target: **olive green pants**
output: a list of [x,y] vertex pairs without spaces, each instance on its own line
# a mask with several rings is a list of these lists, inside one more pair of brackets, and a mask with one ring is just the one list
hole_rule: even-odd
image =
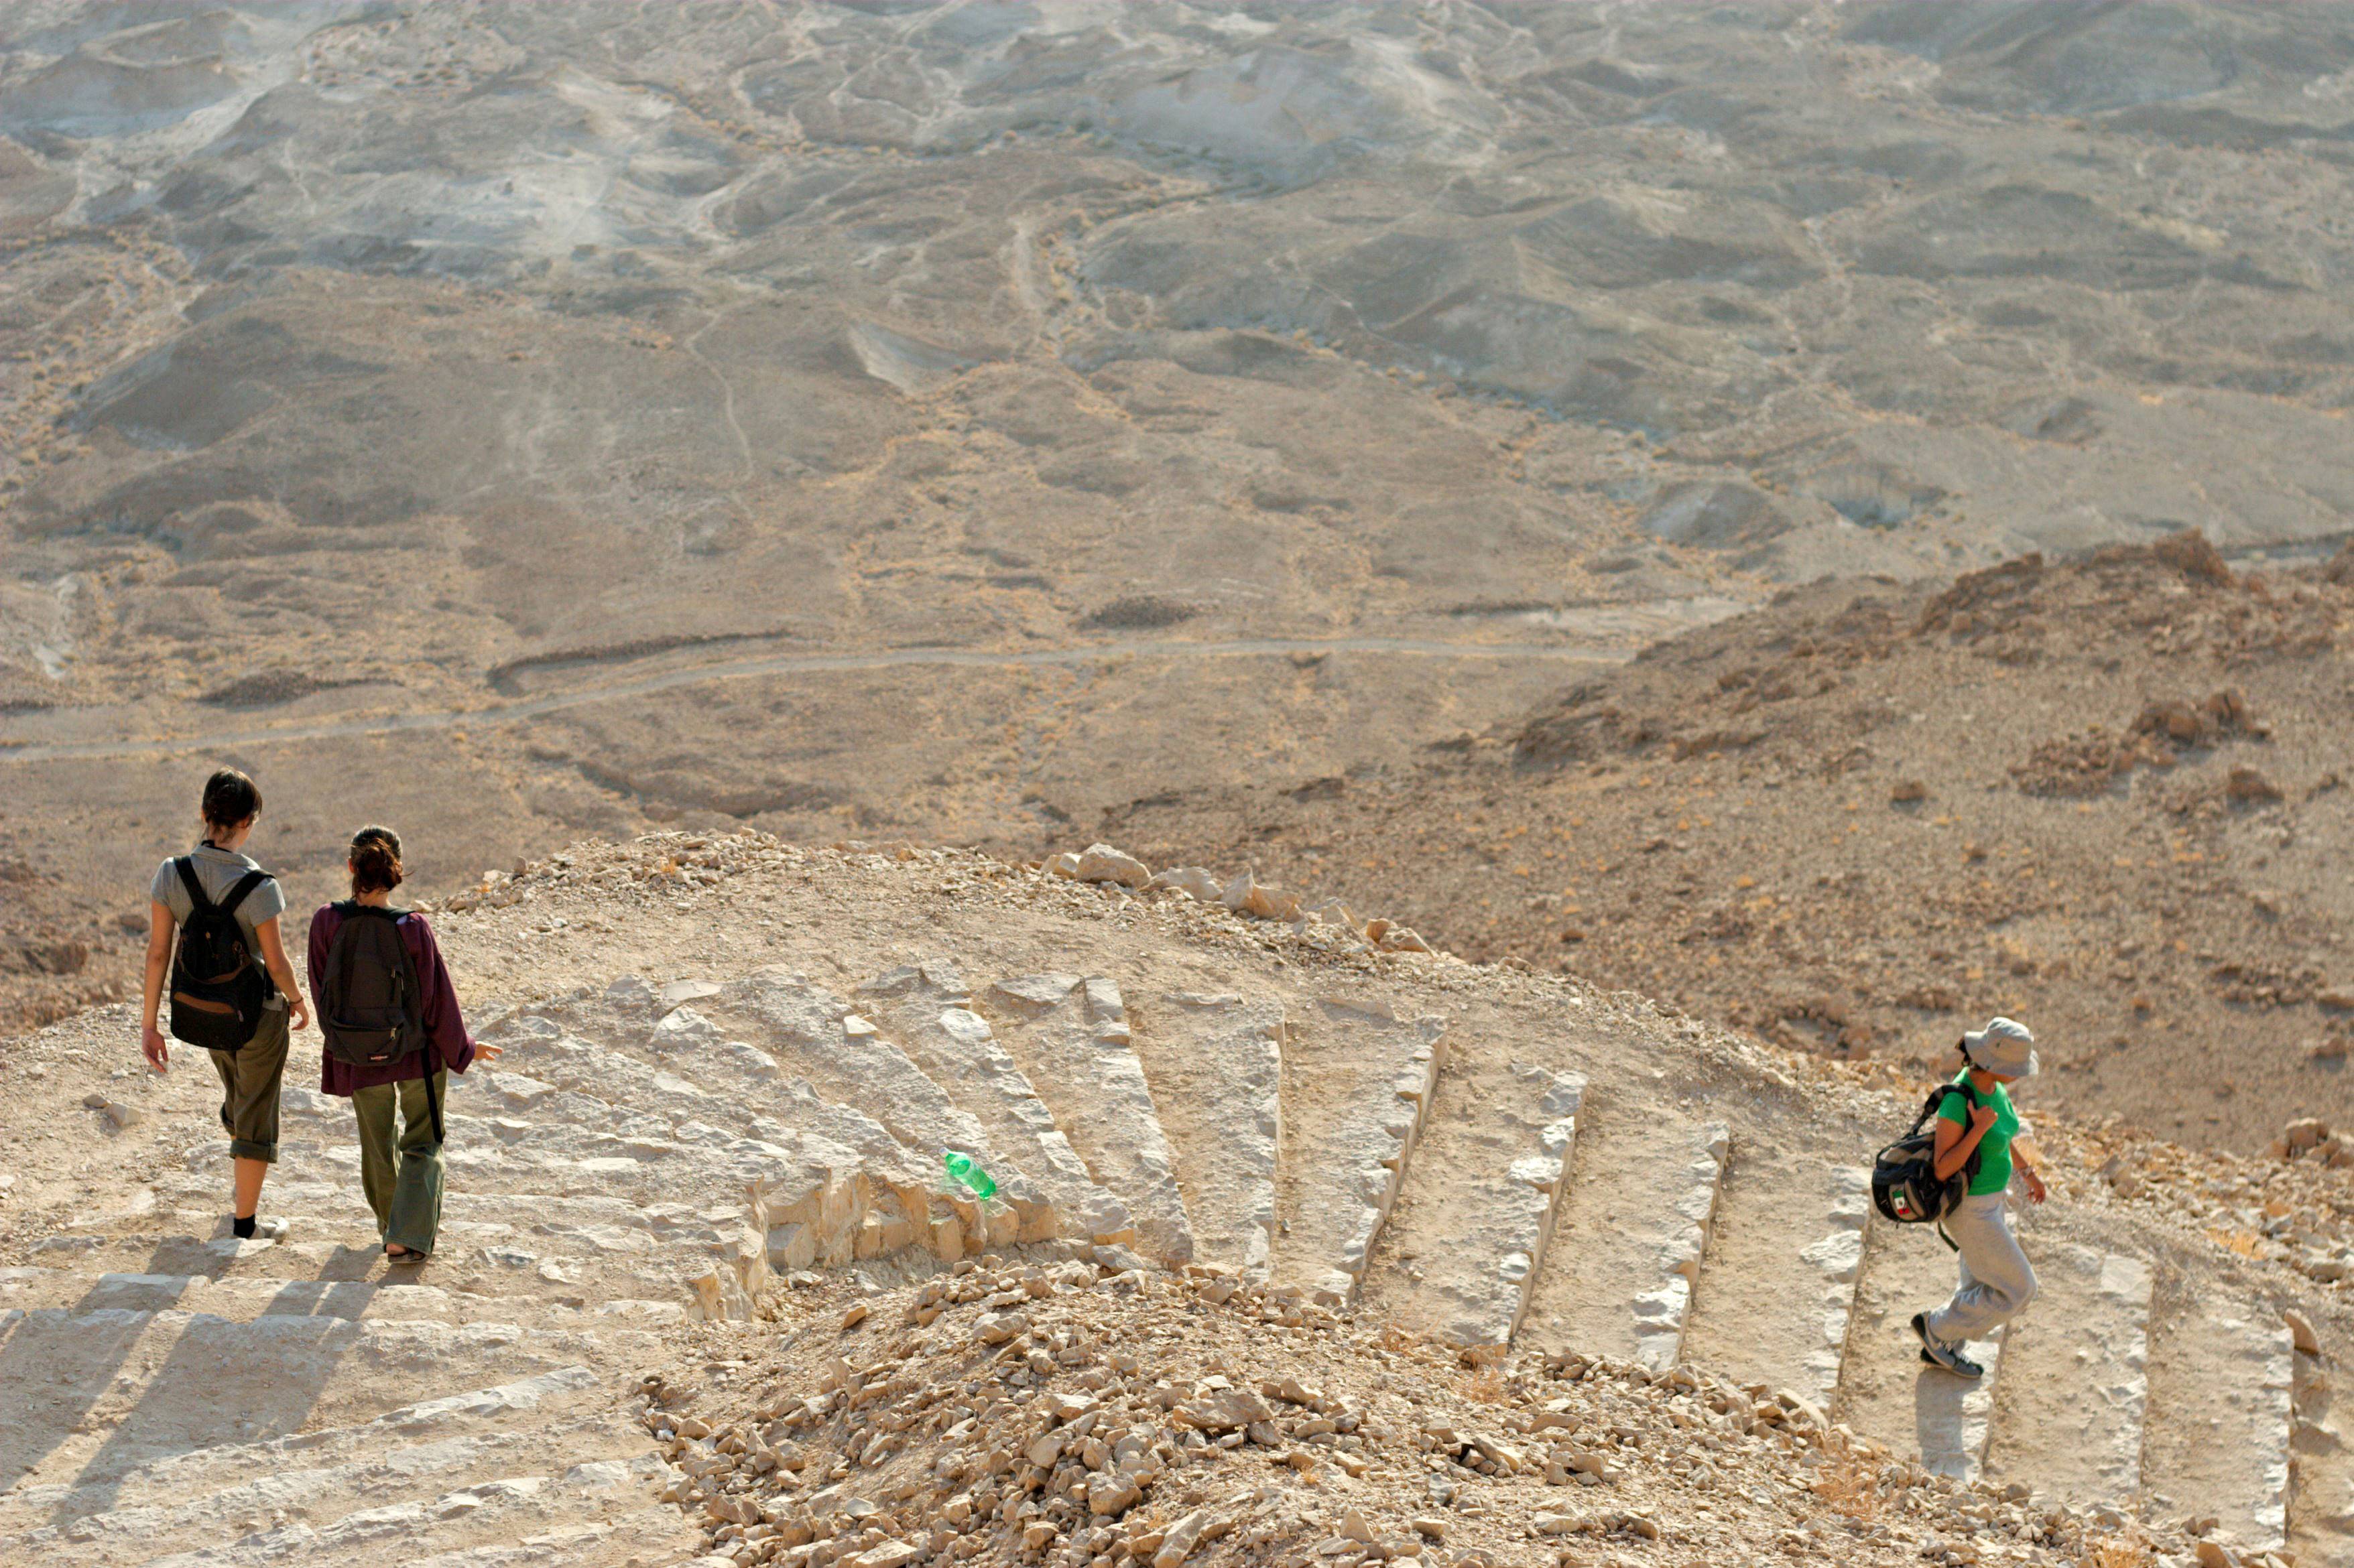
[[283,1001],[274,999],[263,1007],[256,1034],[237,1052],[208,1051],[223,1086],[219,1122],[229,1136],[231,1156],[270,1163],[277,1160],[282,1075],[290,1045],[289,1015]]
[[[384,1242],[429,1254],[434,1248],[443,1198],[444,1169],[440,1144],[436,1140],[424,1081],[412,1077],[395,1084],[359,1088],[352,1095],[360,1141],[363,1190]],[[433,1096],[446,1108],[447,1071],[435,1071]]]

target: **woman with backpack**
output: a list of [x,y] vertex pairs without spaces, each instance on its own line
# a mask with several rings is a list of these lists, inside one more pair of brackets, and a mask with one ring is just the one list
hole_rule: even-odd
[[1959,1284],[1946,1307],[1913,1317],[1912,1326],[1922,1343],[1922,1360],[1967,1379],[1982,1377],[1984,1367],[1963,1353],[1967,1340],[1985,1338],[2024,1308],[2039,1289],[2034,1272],[2011,1230],[2007,1193],[2016,1169],[2031,1201],[2041,1204],[2049,1192],[2023,1150],[2013,1146],[2021,1124],[2006,1086],[2035,1074],[2040,1066],[2031,1031],[2010,1019],[1997,1016],[1983,1030],[1967,1033],[1959,1042],[1963,1068],[1945,1093],[1936,1115],[1932,1171],[1942,1182],[1967,1174],[1964,1194],[1944,1216],[1943,1224],[1959,1255]]
[[308,1027],[308,1009],[284,951],[278,922],[286,902],[278,882],[241,851],[259,818],[263,800],[252,780],[241,771],[223,768],[209,777],[201,798],[202,842],[186,855],[164,860],[151,881],[150,931],[143,990],[142,1049],[155,1072],[168,1071],[169,1044],[158,1023],[168,976],[172,1035],[207,1048],[224,1087],[219,1120],[229,1138],[233,1167],[232,1234],[240,1240],[284,1235],[284,1221],[258,1221],[258,1202],[269,1167],[277,1158],[281,1088],[291,1029]]
[[361,1144],[363,1192],[376,1217],[386,1256],[396,1264],[422,1262],[434,1249],[443,1195],[442,1116],[448,1073],[499,1058],[500,1047],[472,1042],[467,1033],[446,965],[423,916],[390,907],[389,893],[404,880],[400,841],[389,828],[368,825],[353,836],[348,856],[353,898],[319,908],[310,926],[308,964],[324,1038],[322,1092],[352,1099]]

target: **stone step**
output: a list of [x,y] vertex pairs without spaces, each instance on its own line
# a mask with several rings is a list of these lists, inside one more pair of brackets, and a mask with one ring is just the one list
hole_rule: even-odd
[[1324,1001],[1286,1028],[1283,1044],[1283,1128],[1274,1275],[1337,1304],[1352,1302],[1399,1191],[1446,1059],[1445,1022],[1436,1017],[1399,1019],[1373,1001]]
[[1193,1257],[1193,1234],[1165,1130],[1133,1042],[1121,991],[1108,977],[1048,973],[999,980],[981,999],[1000,1039],[1033,1082],[1095,1180],[1119,1195],[1130,1213],[1139,1249],[1168,1266],[1181,1265]]
[[1218,992],[1172,991],[1157,995],[1143,1008],[1129,1005],[1131,1040],[1163,1124],[1199,1261],[1232,1266],[1252,1278],[1265,1277],[1270,1266],[1277,1220],[1277,1174],[1281,1129],[1284,1015],[1279,1003]]
[[[48,1237],[34,1253],[46,1264],[88,1275],[106,1273],[221,1277],[241,1274],[336,1283],[398,1278],[511,1299],[588,1307],[607,1298],[678,1299],[681,1267],[708,1255],[744,1227],[745,1203],[704,1208],[526,1193],[448,1192],[436,1255],[421,1276],[389,1271],[357,1186],[313,1182],[274,1183],[264,1190],[265,1209],[291,1224],[289,1237],[277,1243],[158,1233]],[[210,1216],[181,1211],[150,1217],[206,1223]],[[5,1283],[0,1283],[0,1305],[11,1304]]]
[[13,1309],[0,1316],[0,1405],[11,1417],[0,1429],[0,1485],[76,1477],[96,1481],[191,1447],[362,1421],[437,1388],[469,1388],[493,1379],[651,1354],[659,1340],[642,1330],[529,1328],[501,1322],[463,1323],[266,1314],[243,1321],[188,1311]]
[[700,1015],[682,1007],[663,1022],[674,1035],[703,1037],[705,1025],[737,1033],[769,1054],[788,1076],[805,1079],[824,1097],[857,1107],[881,1123],[899,1143],[918,1155],[927,1170],[938,1170],[944,1152],[956,1149],[977,1156],[991,1174],[1011,1220],[989,1219],[990,1244],[1050,1239],[1057,1234],[1057,1214],[1044,1192],[1011,1150],[997,1149],[981,1122],[896,1045],[884,1039],[843,1000],[795,975],[773,969],[756,971],[704,1000]]
[[[544,1097],[551,1088],[610,1098],[668,1119],[673,1139],[698,1127],[716,1127],[788,1148],[809,1137],[822,1138],[856,1159],[843,1166],[840,1152],[832,1156],[846,1189],[823,1224],[811,1224],[805,1242],[779,1239],[778,1265],[797,1267],[810,1262],[836,1265],[914,1245],[926,1246],[949,1262],[990,1242],[983,1206],[938,1192],[939,1178],[874,1117],[820,1096],[806,1079],[785,1079],[771,1061],[768,1081],[740,1092],[714,1090],[628,1050],[573,1031],[601,1027],[596,1020],[565,1015],[576,1010],[534,1009],[502,1022],[501,1041],[526,1040],[531,1078],[493,1078],[493,1086],[515,1097]],[[610,1033],[624,1033],[630,1025],[608,1022],[601,1026]]]
[[661,1298],[581,1298],[577,1306],[535,1296],[485,1295],[433,1285],[406,1267],[371,1279],[311,1278],[236,1274],[84,1273],[27,1267],[0,1270],[0,1306],[36,1308],[159,1310],[180,1308],[240,1321],[267,1314],[464,1322],[491,1314],[528,1324],[581,1326],[584,1317],[647,1324],[683,1320],[687,1298],[674,1290]]
[[2003,1346],[2001,1337],[1972,1342],[1968,1353],[1986,1368],[1982,1381],[1966,1381],[1919,1361],[1920,1342],[1909,1326],[1913,1314],[1943,1305],[1956,1280],[1955,1258],[1930,1225],[1889,1224],[1875,1217],[1867,1224],[1862,1269],[1833,1413],[1834,1417],[1935,1473],[1966,1481],[1977,1478],[1985,1459]]
[[858,1001],[922,1070],[979,1119],[999,1152],[1009,1155],[1041,1185],[1056,1208],[1063,1234],[1100,1245],[1124,1245],[1135,1240],[1134,1222],[1121,1198],[1097,1181],[1017,1060],[996,1038],[988,1020],[971,1009],[972,995],[954,964],[935,962],[896,969],[858,987]]
[[1833,1401],[1852,1315],[1870,1202],[1869,1171],[1744,1143],[1729,1157],[1708,1246],[1708,1258],[1685,1340],[1686,1359],[1730,1372],[1743,1382],[1794,1392],[1823,1410]]
[[[650,1474],[661,1470],[660,1462],[647,1455],[642,1464],[595,1460],[557,1473],[493,1476],[439,1494],[360,1509],[317,1525],[298,1518],[228,1541],[134,1559],[141,1568],[263,1568],[281,1563],[372,1565],[386,1562],[482,1561],[472,1553],[514,1552],[531,1538],[558,1527],[576,1531],[583,1524],[652,1514]],[[609,1537],[575,1536],[582,1545],[603,1545]],[[636,1520],[632,1528],[642,1528],[652,1520]]]
[[1394,1211],[1360,1298],[1363,1308],[1473,1349],[1503,1348],[1519,1330],[1552,1236],[1573,1155],[1585,1080],[1528,1065],[1473,1064],[1442,1075],[1415,1158],[1413,1173]]
[[2301,1348],[2295,1354],[2293,1457],[2288,1542],[2299,1563],[2354,1563],[2354,1405],[2336,1398],[2328,1366],[2321,1355]]
[[[163,1553],[207,1551],[225,1543],[305,1530],[323,1542],[345,1517],[410,1506],[490,1478],[526,1475],[546,1468],[564,1479],[566,1492],[594,1490],[609,1499],[620,1492],[645,1503],[671,1472],[651,1447],[643,1429],[600,1413],[526,1431],[498,1431],[381,1448],[335,1464],[278,1467],[249,1474],[217,1489],[135,1503],[114,1498],[0,1539],[0,1561],[34,1561],[69,1552],[74,1563],[94,1564],[140,1563]],[[81,1489],[101,1496],[114,1489],[102,1485]]]
[[2004,1337],[2005,1376],[1997,1399],[1986,1470],[1989,1481],[2024,1483],[2044,1496],[2082,1508],[2100,1504],[2128,1512],[2138,1496],[2148,1391],[2147,1357],[2152,1285],[2149,1266],[2137,1259],[2070,1244],[2030,1239],[2026,1249],[2039,1278],[2039,1294]]
[[398,1568],[666,1568],[700,1563],[703,1542],[700,1531],[690,1525],[676,1509],[659,1505],[606,1520],[563,1525],[514,1542],[487,1544],[419,1559],[401,1559]]
[[1596,1353],[1664,1371],[1679,1359],[1726,1158],[1730,1137],[1724,1125],[1649,1112],[1614,1118],[1590,1099],[1581,1121],[1578,1167],[1564,1200],[1522,1334],[1540,1348]]
[[249,1442],[226,1442],[169,1452],[162,1457],[95,1480],[26,1485],[0,1492],[0,1530],[25,1531],[117,1509],[169,1508],[188,1499],[254,1481],[264,1475],[330,1468],[428,1444],[593,1425],[610,1398],[604,1378],[586,1365],[575,1364],[510,1382],[471,1389],[394,1408],[362,1423],[323,1427]]
[[2149,1340],[2149,1401],[2142,1479],[2152,1510],[2160,1518],[2215,1517],[2217,1539],[2238,1548],[2268,1552],[2285,1542],[2293,1425],[2294,1342],[2289,1328],[2260,1304],[2217,1289],[2198,1292],[2153,1321]]

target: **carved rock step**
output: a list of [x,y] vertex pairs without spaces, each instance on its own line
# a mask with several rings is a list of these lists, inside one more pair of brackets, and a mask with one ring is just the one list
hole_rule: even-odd
[[1778,1391],[1787,1389],[1828,1410],[1835,1393],[1853,1310],[1870,1204],[1868,1171],[1801,1156],[1783,1156],[1762,1139],[1734,1148],[1727,1162],[1704,1272],[1685,1342],[1685,1356]]
[[2238,1548],[2268,1551],[2285,1539],[2293,1414],[2294,1342],[2287,1326],[2258,1303],[2212,1290],[2200,1292],[2152,1323],[2148,1425],[2143,1457],[2144,1488],[2153,1500],[2164,1497],[2168,1512],[2216,1517],[2219,1539]]
[[1726,1127],[1651,1113],[1614,1118],[1590,1099],[1580,1120],[1578,1169],[1567,1192],[1523,1331],[1532,1344],[1631,1360],[1658,1371],[1673,1366],[1681,1352],[1729,1143]]
[[1445,1062],[1445,1021],[1434,1017],[1400,1020],[1371,1004],[1325,1001],[1287,1028],[1283,1044],[1283,1136],[1278,1197],[1282,1224],[1275,1251],[1275,1275],[1340,1302],[1352,1301],[1396,1197]]
[[[454,1191],[447,1193],[438,1255],[420,1282],[505,1299],[555,1304],[614,1298],[677,1298],[676,1279],[683,1260],[706,1258],[742,1230],[745,1205],[644,1204],[601,1197],[560,1197],[541,1193],[489,1194]],[[387,1278],[371,1216],[353,1186],[314,1181],[272,1182],[265,1202],[294,1227],[287,1239],[276,1243],[154,1234],[57,1237],[35,1252],[54,1266],[13,1282],[0,1270],[0,1307],[61,1303],[23,1296],[29,1282],[68,1266],[77,1274],[249,1276],[345,1282]]]
[[2294,1462],[2289,1543],[2299,1563],[2335,1563],[2354,1562],[2354,1404],[2334,1393],[2328,1369],[2319,1356],[2300,1349],[2296,1354]]
[[633,1479],[616,1481],[598,1465],[584,1471],[493,1478],[429,1499],[408,1501],[355,1512],[319,1528],[298,1521],[206,1548],[147,1558],[139,1568],[258,1568],[284,1563],[372,1568],[387,1561],[422,1568],[496,1568],[504,1564],[588,1564],[615,1563],[652,1547],[673,1552],[684,1562],[701,1541],[674,1510],[665,1522],[646,1502],[644,1485]]
[[1954,1257],[1929,1225],[1896,1225],[1875,1220],[1867,1227],[1862,1271],[1833,1414],[1860,1433],[1916,1460],[1932,1472],[1967,1481],[1978,1478],[1986,1456],[2003,1347],[2001,1338],[1972,1342],[1967,1352],[1987,1369],[1983,1379],[1974,1383],[1922,1362],[1910,1319],[1914,1313],[1938,1307],[1951,1295],[1956,1278]]
[[1267,1275],[1277,1221],[1277,1178],[1281,1124],[1284,1018],[1280,1004],[1225,993],[1173,991],[1128,1010],[1132,1040],[1165,1131],[1200,1262],[1229,1265],[1256,1278]]
[[[685,1298],[674,1289],[659,1298],[572,1296],[562,1301],[502,1293],[494,1296],[442,1287],[401,1273],[367,1279],[345,1280],[232,1274],[109,1273],[90,1275],[49,1269],[0,1268],[0,1306],[86,1311],[114,1309],[152,1312],[177,1308],[239,1321],[269,1314],[460,1323],[492,1314],[525,1326],[582,1327],[584,1318],[612,1319],[634,1325],[677,1321],[684,1316]],[[549,1267],[578,1271],[579,1260],[548,1259]]]
[[2082,1506],[2103,1504],[2128,1512],[2138,1494],[2147,1398],[2147,1343],[2152,1292],[2150,1269],[2137,1259],[2068,1244],[2030,1240],[2026,1249],[2038,1276],[2040,1294],[2005,1335],[2006,1375],[1995,1404],[1995,1426],[1986,1462],[1988,1478],[1998,1482],[2024,1482],[2040,1493]]
[[824,1097],[861,1109],[885,1126],[903,1146],[920,1156],[928,1171],[938,1168],[943,1151],[954,1148],[978,1156],[998,1183],[1001,1200],[1013,1211],[1013,1234],[1001,1238],[992,1222],[991,1239],[1039,1241],[1058,1234],[1058,1217],[1045,1192],[1010,1150],[998,1149],[980,1121],[897,1046],[885,1040],[840,998],[780,969],[763,969],[728,984],[704,1002],[705,1018],[679,1022],[684,1008],[663,1019],[663,1026],[676,1038],[701,1037],[705,1020],[740,1033],[771,1054],[787,1077],[805,1078]]
[[934,1082],[949,1091],[986,1129],[993,1145],[1031,1175],[1055,1204],[1061,1231],[1076,1239],[1122,1245],[1136,1239],[1133,1221],[1122,1199],[1096,1181],[1014,1056],[996,1038],[987,1020],[971,1009],[972,997],[954,964],[935,962],[894,969],[858,987],[858,998],[883,1028]]
[[1406,1185],[1364,1283],[1364,1307],[1470,1348],[1505,1346],[1520,1327],[1552,1235],[1573,1156],[1584,1080],[1516,1064],[1507,1068],[1453,1070],[1441,1077]]
[[1193,1256],[1193,1234],[1166,1135],[1132,1037],[1119,988],[1108,978],[1050,973],[999,980],[982,997],[1000,1039],[1037,1088],[1094,1179],[1118,1194],[1129,1209],[1140,1250],[1169,1266],[1182,1264]]
[[366,1421],[247,1442],[220,1444],[177,1451],[99,1479],[28,1485],[0,1492],[0,1530],[28,1531],[48,1522],[63,1523],[114,1509],[164,1509],[276,1475],[373,1462],[385,1454],[429,1444],[452,1444],[477,1437],[531,1439],[538,1433],[596,1425],[608,1398],[603,1377],[587,1366],[576,1364],[502,1383],[471,1389],[394,1408]]
[[239,1432],[260,1436],[361,1420],[430,1392],[652,1351],[656,1337],[638,1330],[527,1330],[507,1323],[451,1324],[270,1314],[241,1322],[190,1311],[0,1312],[7,1340],[0,1362],[0,1405],[11,1417],[0,1430],[0,1485],[32,1472],[35,1481],[74,1476],[95,1480]]
[[[290,1516],[323,1545],[347,1518],[365,1516],[358,1529],[370,1539],[380,1538],[389,1512],[426,1503],[453,1520],[480,1504],[452,1507],[447,1495],[486,1480],[551,1471],[561,1483],[548,1493],[580,1510],[594,1499],[644,1504],[669,1469],[648,1447],[643,1431],[604,1414],[524,1432],[493,1432],[391,1446],[339,1463],[288,1466],[256,1471],[217,1489],[155,1500],[125,1502],[102,1485],[80,1489],[101,1506],[74,1510],[17,1534],[0,1535],[0,1561],[33,1561],[68,1551],[81,1564],[136,1563],[162,1554],[214,1551],[225,1543],[281,1545],[295,1532],[261,1527],[260,1521]],[[533,1526],[510,1517],[499,1521],[526,1534]]]
[[771,1070],[756,1088],[714,1091],[686,1075],[696,1065],[675,1060],[660,1068],[632,1053],[570,1032],[555,1016],[535,1010],[504,1022],[500,1038],[530,1042],[519,1054],[533,1075],[493,1075],[487,1086],[524,1114],[563,1093],[584,1095],[669,1124],[669,1136],[675,1140],[713,1127],[788,1148],[814,1148],[803,1139],[822,1139],[831,1148],[827,1170],[841,1192],[831,1202],[824,1193],[806,1216],[790,1213],[807,1192],[786,1195],[772,1222],[804,1226],[807,1234],[781,1236],[772,1250],[780,1267],[836,1264],[920,1245],[948,1262],[1014,1234],[1013,1210],[938,1192],[938,1178],[875,1117],[820,1096],[806,1079],[786,1080],[764,1054],[755,1053]]

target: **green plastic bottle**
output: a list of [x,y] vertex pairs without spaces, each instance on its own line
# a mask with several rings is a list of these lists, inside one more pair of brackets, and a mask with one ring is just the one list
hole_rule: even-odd
[[948,1175],[952,1181],[964,1186],[981,1199],[988,1200],[997,1193],[997,1184],[981,1165],[969,1154],[951,1149],[944,1151],[943,1160]]

